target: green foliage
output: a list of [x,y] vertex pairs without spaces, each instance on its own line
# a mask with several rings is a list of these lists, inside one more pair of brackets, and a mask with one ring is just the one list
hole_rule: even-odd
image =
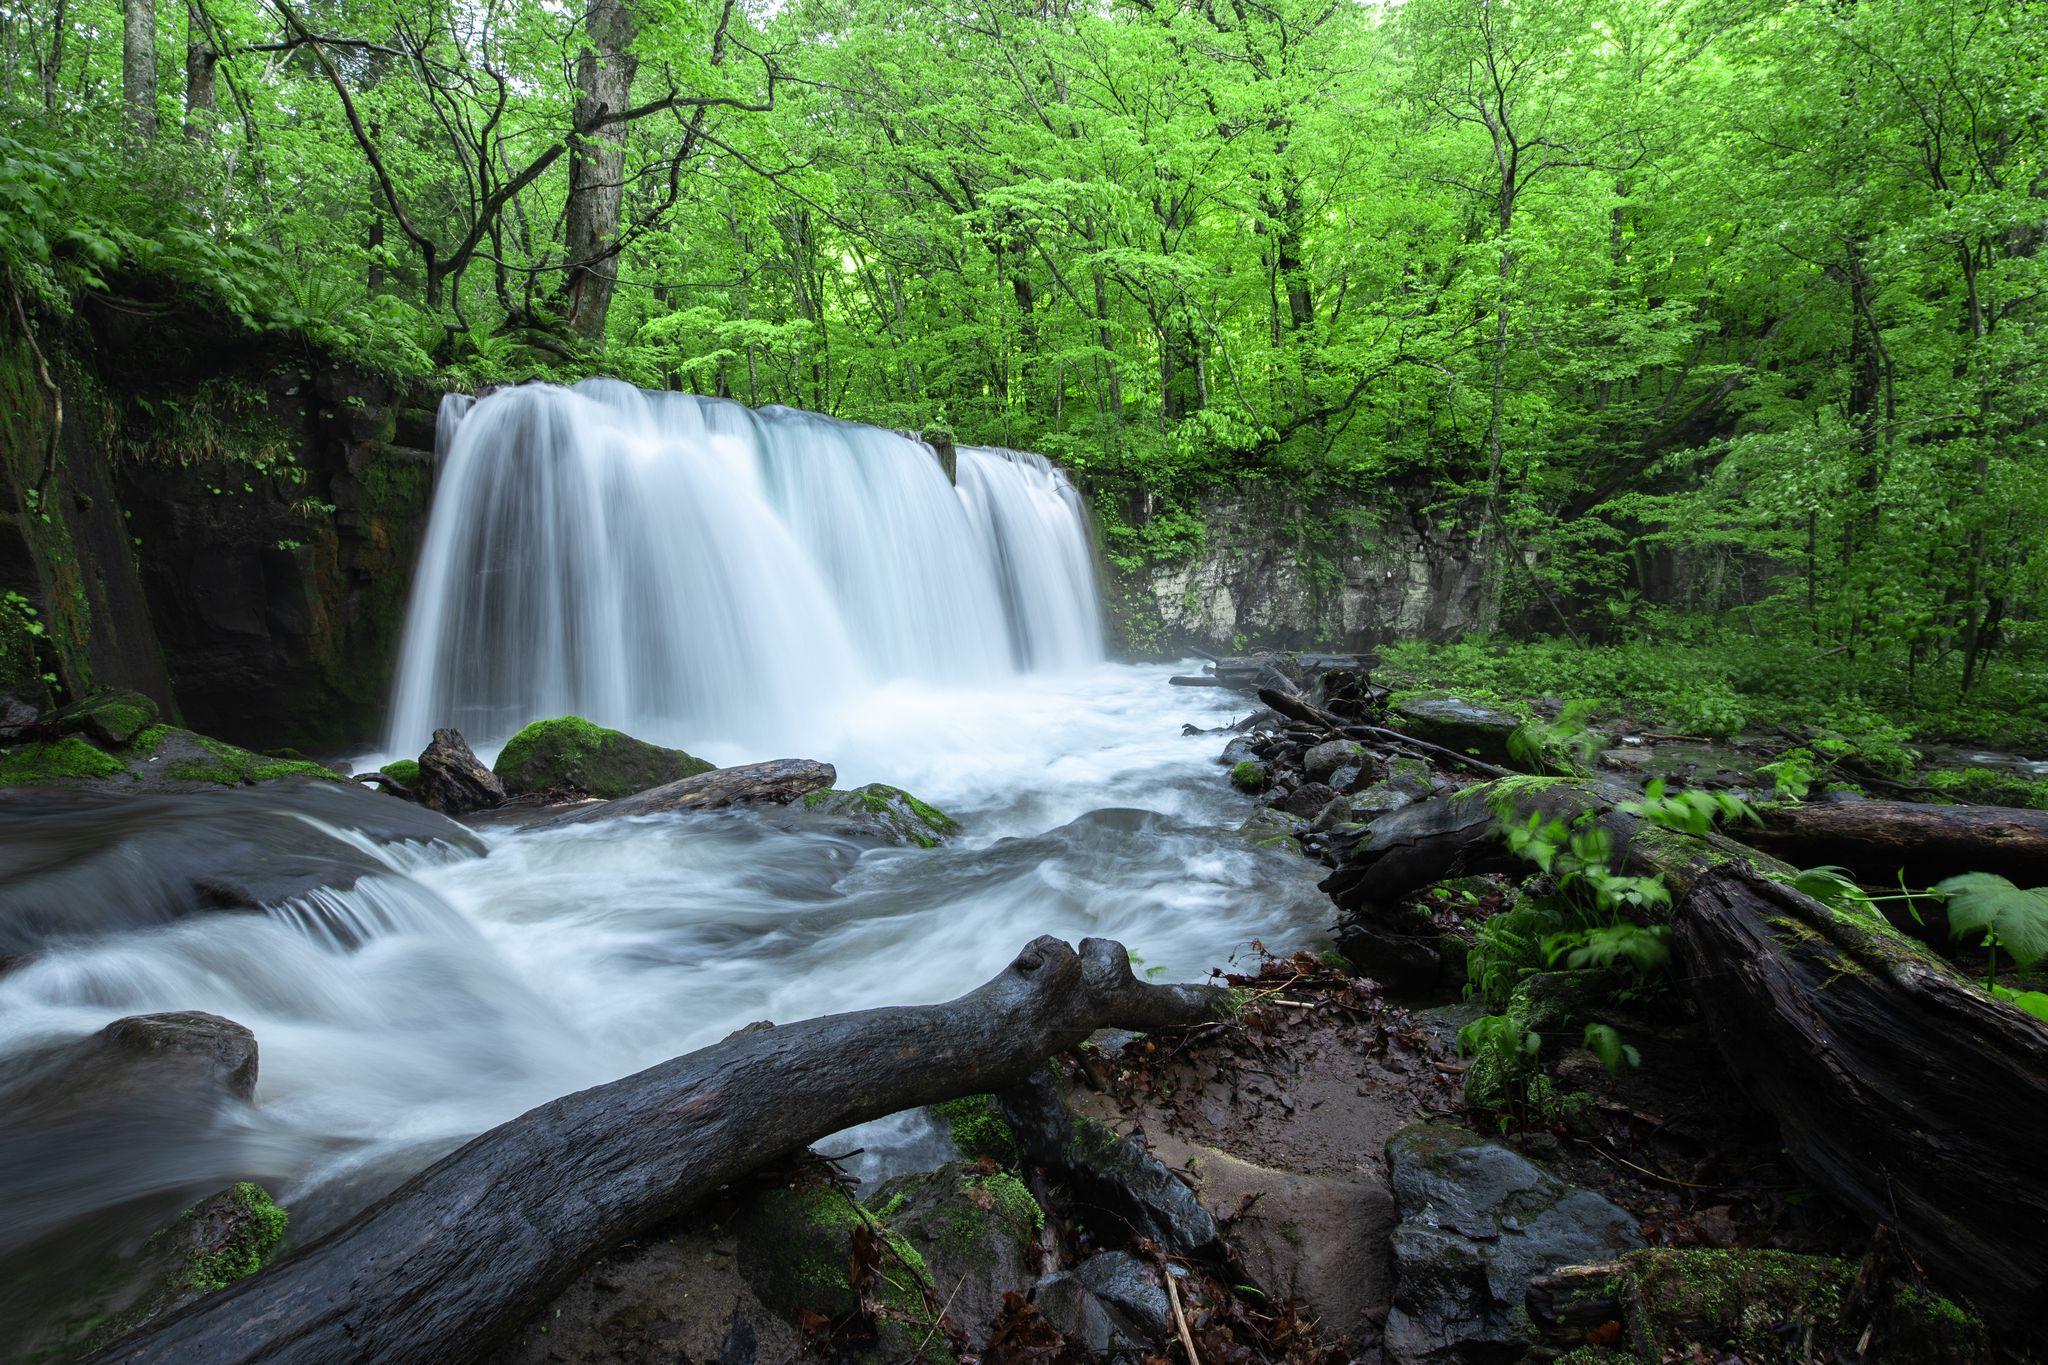
[[1977,804],[2048,810],[2048,780],[2024,777],[2014,772],[1977,767],[1937,770],[1925,778],[1926,783],[1945,795],[1957,800]]
[[1642,1064],[1639,1049],[1624,1041],[1618,1031],[1611,1026],[1597,1023],[1589,1023],[1584,1027],[1583,1046],[1594,1055],[1609,1074],[1617,1076]]
[[1974,935],[1992,954],[1994,965],[1997,948],[2004,948],[2022,970],[2029,970],[2048,955],[2048,887],[2021,889],[2004,877],[1987,873],[1970,873],[1945,879],[1934,887],[1934,892],[1945,899],[1951,937],[1962,938]]
[[1761,824],[1760,818],[1748,804],[1733,793],[1698,789],[1671,791],[1662,779],[1654,779],[1647,784],[1643,798],[1620,803],[1620,808],[1658,826],[1694,835],[1705,835],[1712,831],[1717,822],[1734,821]]
[[1554,721],[1531,716],[1513,731],[1508,740],[1509,755],[1525,770],[1570,775],[1583,775],[1589,770],[1600,745],[1600,737],[1589,730],[1587,723],[1595,708],[1591,701],[1579,700],[1567,704]]
[[1462,1026],[1455,1039],[1459,1055],[1470,1060],[1464,1088],[1467,1102],[1479,1108],[1508,1109],[1526,1098],[1532,1081],[1539,1075],[1537,1060],[1542,1037],[1508,1014],[1483,1015]]

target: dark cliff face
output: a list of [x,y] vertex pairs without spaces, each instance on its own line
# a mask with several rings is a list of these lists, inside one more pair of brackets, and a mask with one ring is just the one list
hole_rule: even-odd
[[395,657],[407,587],[431,492],[434,393],[412,392],[310,355],[303,346],[172,317],[146,323],[95,317],[42,348],[65,402],[57,470],[44,459],[52,407],[25,346],[0,358],[15,416],[7,437],[5,520],[0,522],[0,589],[23,592],[52,636],[41,661],[71,694],[111,687],[141,690],[193,728],[253,746],[329,747],[355,743],[375,733]]

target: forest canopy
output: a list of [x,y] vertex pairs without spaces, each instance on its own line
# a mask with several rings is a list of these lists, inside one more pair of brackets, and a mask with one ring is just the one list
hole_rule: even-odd
[[599,0],[587,6],[515,0],[5,0],[0,248],[12,328],[68,317],[88,297],[136,310],[205,307],[391,374],[485,381],[598,374],[1047,452],[1093,491],[1109,553],[1126,568],[1198,545],[1202,491],[1248,477],[1335,501],[1395,488],[1419,517],[1468,524],[1493,561],[1481,626],[1520,622],[1576,642],[1768,641],[1765,668],[1934,706],[1989,705],[2042,722],[2048,414],[2042,298],[2048,217],[2048,14],[2036,0],[1101,0],[1097,3]]

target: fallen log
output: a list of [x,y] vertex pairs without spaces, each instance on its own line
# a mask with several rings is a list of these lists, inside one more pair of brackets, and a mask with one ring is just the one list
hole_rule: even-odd
[[1745,835],[1747,841],[1801,866],[1840,865],[1868,883],[1894,885],[1902,869],[1910,886],[1925,886],[1948,876],[1975,871],[1998,873],[2025,887],[2048,884],[2048,811],[1979,806],[1942,806],[1886,801],[1798,804],[1765,810],[1762,828]]
[[1229,685],[1213,675],[1175,675],[1168,678],[1169,685],[1180,687],[1203,688],[1222,688]]
[[1417,754],[1455,763],[1483,776],[1494,778],[1509,776],[1508,770],[1471,755],[1464,754],[1395,730],[1349,721],[1315,705],[1299,695],[1262,687],[1258,691],[1259,701],[1285,718],[1320,728],[1328,734],[1403,747]]
[[1788,1153],[1813,1183],[1873,1223],[1893,1226],[1925,1267],[1953,1288],[1976,1299],[1988,1318],[2005,1330],[2039,1341],[2045,1324],[2030,1308],[2048,1299],[2048,1184],[2039,1181],[2031,1136],[2048,1130],[2048,1024],[1993,998],[1929,949],[1875,916],[1832,910],[1790,886],[1791,867],[1721,834],[1696,836],[1658,827],[1619,807],[1616,791],[1580,781],[1523,782],[1476,788],[1378,820],[1354,860],[1324,882],[1340,902],[1376,914],[1446,875],[1509,867],[1488,797],[1508,820],[1592,818],[1608,830],[1625,871],[1661,877],[1673,897],[1669,915],[1680,973],[1733,1077],[1780,1126]]
[[837,772],[831,764],[802,759],[786,759],[717,769],[618,799],[577,807],[561,816],[563,824],[615,818],[692,811],[706,811],[747,804],[784,804],[833,785]]
[[98,1356],[108,1361],[222,1365],[226,1362],[467,1361],[483,1359],[598,1254],[642,1232],[753,1169],[846,1127],[894,1112],[1020,1082],[1048,1057],[1107,1027],[1154,1030],[1204,1023],[1227,1009],[1228,993],[1216,987],[1150,985],[1134,979],[1125,949],[1106,940],[1084,940],[1079,950],[1042,936],[991,981],[952,1002],[834,1015],[747,1032],[615,1082],[555,1100],[476,1138],[323,1239]]

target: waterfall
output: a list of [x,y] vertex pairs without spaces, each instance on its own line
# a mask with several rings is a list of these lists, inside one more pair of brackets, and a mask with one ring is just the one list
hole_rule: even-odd
[[415,752],[437,726],[454,725],[479,744],[497,743],[534,718],[573,713],[655,740],[681,744],[713,737],[771,742],[780,719],[897,678],[969,684],[1100,661],[1103,647],[1096,585],[1080,498],[1049,462],[1027,453],[963,446],[954,488],[926,446],[891,432],[788,409],[751,410],[736,403],[591,379],[568,389],[532,384],[444,402],[438,430],[439,482],[409,609],[387,747]]

